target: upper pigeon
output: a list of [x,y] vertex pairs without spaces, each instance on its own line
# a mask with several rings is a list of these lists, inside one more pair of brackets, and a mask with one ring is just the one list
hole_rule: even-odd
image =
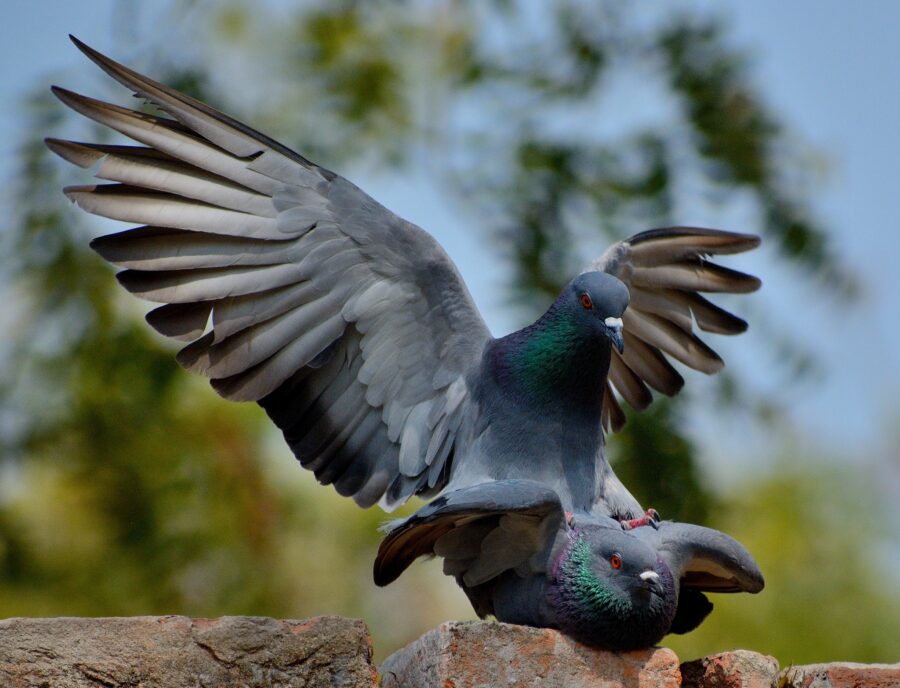
[[388,510],[415,494],[431,496],[490,480],[535,479],[555,492],[566,510],[632,520],[643,511],[613,473],[604,456],[603,426],[617,430],[625,420],[614,391],[637,410],[651,403],[650,387],[668,396],[677,393],[684,382],[667,357],[708,374],[718,371],[724,362],[694,334],[694,328],[722,334],[742,333],[747,323],[705,300],[698,292],[747,293],[760,287],[758,279],[708,262],[707,255],[741,253],[758,245],[757,236],[685,227],[650,230],[615,244],[565,287],[561,295],[534,324],[497,340],[491,336],[452,260],[428,233],[390,212],[350,182],[225,114],[118,64],[73,38],[75,44],[107,73],[170,116],[156,116],[108,104],[54,86],[53,92],[71,109],[136,141],[140,145],[110,145],[47,139],[54,153],[112,183],[66,188],[67,197],[88,212],[141,226],[94,239],[92,248],[123,270],[116,277],[130,293],[162,304],[146,316],[151,326],[166,336],[189,342],[176,357],[185,368],[208,376],[214,389],[227,399],[258,402],[277,425],[302,465],[365,508],[379,501]]

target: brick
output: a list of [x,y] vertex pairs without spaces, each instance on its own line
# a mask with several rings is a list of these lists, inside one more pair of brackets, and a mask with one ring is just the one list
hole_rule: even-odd
[[333,617],[318,617],[305,620],[278,620],[260,617],[225,617],[211,620],[172,616],[161,617],[9,619],[0,621],[0,684],[5,688],[143,688],[184,686],[194,688],[249,688],[312,687],[371,688],[374,682],[369,633],[363,621]]
[[779,673],[779,666],[776,658],[745,650],[738,650],[709,656],[681,664],[682,684],[683,688],[773,688]]
[[865,664],[836,662],[820,664],[802,665],[787,668],[781,673],[779,688],[900,688],[900,664]]
[[487,622],[448,622],[431,631],[386,659],[380,670],[383,688],[498,688],[506,687],[577,688],[677,688],[680,683],[678,660],[673,651],[663,648],[617,653],[597,650],[578,643],[555,630]]

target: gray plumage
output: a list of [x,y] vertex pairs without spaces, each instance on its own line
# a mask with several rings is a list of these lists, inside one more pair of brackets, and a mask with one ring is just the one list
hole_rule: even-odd
[[651,400],[650,388],[671,396],[684,382],[667,357],[709,374],[721,368],[723,361],[692,332],[694,323],[703,331],[732,334],[744,331],[746,323],[703,299],[697,292],[748,292],[760,286],[757,279],[706,262],[705,255],[742,252],[759,244],[754,236],[693,228],[654,229],[616,244],[571,283],[539,322],[507,337],[493,340],[454,264],[431,236],[383,207],[348,181],[222,113],[120,65],[73,39],[79,48],[111,76],[172,117],[158,117],[103,103],[59,88],[53,91],[67,106],[142,145],[117,146],[47,140],[51,150],[112,184],[66,188],[66,194],[85,211],[142,226],[95,239],[91,246],[119,268],[118,281],[136,296],[161,304],[146,319],[159,333],[188,343],[176,356],[184,368],[208,376],[217,392],[230,400],[259,402],[282,431],[295,456],[322,481],[366,507],[379,501],[388,510],[414,494],[427,496],[488,480],[523,478],[539,480],[558,493],[566,509],[631,518],[642,509],[614,475],[604,457],[602,424],[617,430],[625,420],[612,388],[634,408],[644,408]]
[[684,633],[697,627],[713,608],[703,592],[759,592],[764,586],[763,576],[747,551],[732,538],[709,528],[664,521],[656,527],[624,531],[619,523],[607,517],[564,514],[558,494],[545,486],[525,479],[486,483],[443,494],[407,519],[389,524],[374,566],[374,580],[379,586],[391,583],[419,556],[442,556],[445,573],[456,578],[480,617],[492,615],[501,621],[563,630],[581,641],[607,649],[624,650],[651,646],[669,632]]

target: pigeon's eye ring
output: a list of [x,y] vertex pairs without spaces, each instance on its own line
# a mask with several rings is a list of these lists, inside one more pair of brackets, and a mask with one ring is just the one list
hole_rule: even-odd
[[618,553],[614,553],[610,559],[610,563],[613,569],[620,569],[622,565],[622,561],[621,557]]
[[593,307],[592,298],[586,293],[582,293],[579,298],[580,304],[587,310],[591,310]]

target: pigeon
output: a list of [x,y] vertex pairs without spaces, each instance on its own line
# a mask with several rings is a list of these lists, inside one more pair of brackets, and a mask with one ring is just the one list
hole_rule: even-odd
[[499,621],[538,627],[555,628],[588,645],[617,652],[654,646],[668,633],[686,633],[697,627],[713,609],[704,592],[760,592],[765,580],[751,556],[738,542],[716,529],[662,520],[655,528],[624,530],[610,517],[565,513],[558,495],[549,487],[533,481],[515,479],[485,483],[442,494],[405,520],[389,524],[374,566],[374,581],[381,586],[391,583],[419,556],[442,556],[445,573],[454,577],[481,618],[492,615]]
[[65,188],[66,196],[86,212],[140,226],[96,238],[91,248],[121,269],[116,278],[127,291],[159,305],[145,317],[158,333],[187,343],[176,356],[183,368],[209,377],[214,390],[229,400],[258,402],[280,430],[301,465],[364,508],[378,503],[388,512],[414,495],[428,498],[490,480],[525,479],[540,481],[557,493],[565,509],[640,522],[647,514],[610,469],[604,453],[604,432],[621,428],[625,418],[615,391],[636,410],[652,401],[651,388],[667,396],[677,393],[685,382],[668,357],[707,374],[721,370],[723,361],[693,330],[732,335],[746,330],[746,322],[706,300],[699,292],[747,293],[760,287],[759,279],[709,262],[708,256],[744,252],[760,243],[754,235],[687,227],[648,230],[613,245],[567,285],[560,296],[535,323],[502,338],[491,336],[456,266],[435,239],[420,228],[392,213],[349,181],[223,113],[117,63],[72,37],[76,46],[108,74],[168,116],[129,110],[53,86],[53,93],[72,110],[135,141],[139,145],[115,145],[47,139],[50,150],[110,183]]

